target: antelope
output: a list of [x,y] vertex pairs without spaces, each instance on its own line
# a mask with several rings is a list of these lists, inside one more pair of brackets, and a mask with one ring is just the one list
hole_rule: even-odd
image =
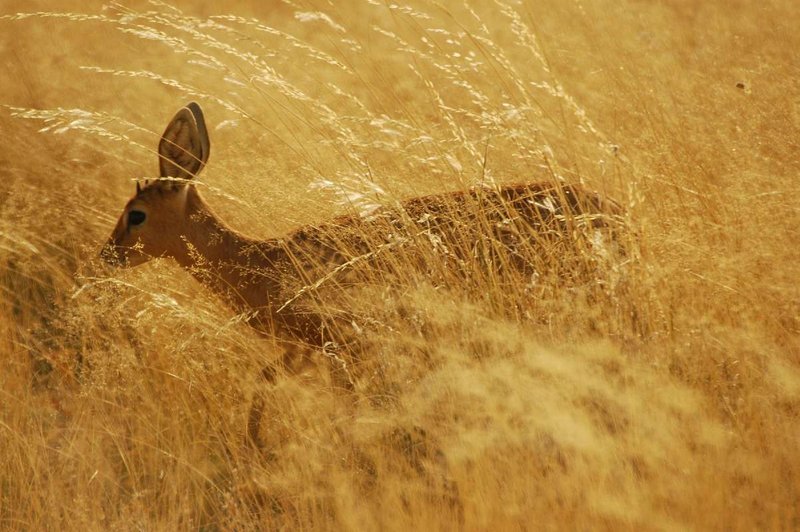
[[[614,202],[576,185],[546,182],[490,188],[482,187],[461,191],[414,198],[367,216],[345,215],[323,224],[303,226],[281,237],[258,240],[231,228],[212,211],[192,181],[207,164],[211,143],[200,106],[193,102],[180,109],[165,128],[158,145],[159,179],[136,185],[136,193],[125,206],[113,232],[100,253],[107,263],[122,267],[133,267],[158,257],[172,258],[238,313],[247,316],[247,323],[261,334],[278,340],[286,352],[278,363],[263,369],[264,380],[274,382],[276,366],[295,369],[308,352],[324,352],[333,363],[332,377],[343,387],[353,390],[354,384],[344,362],[329,350],[335,341],[324,319],[303,304],[303,298],[323,277],[340,279],[349,264],[373,255],[376,247],[412,246],[419,241],[402,235],[422,234],[462,262],[482,254],[483,263],[526,268],[521,246],[533,247],[554,234],[566,233],[579,217],[584,217],[592,227],[605,227],[621,211]],[[261,404],[253,407],[247,431],[256,440]],[[492,241],[488,255],[477,251],[483,241]],[[508,255],[505,259],[495,256],[498,249]],[[470,233],[466,240],[457,236],[465,231]],[[372,239],[368,234],[385,235]]]

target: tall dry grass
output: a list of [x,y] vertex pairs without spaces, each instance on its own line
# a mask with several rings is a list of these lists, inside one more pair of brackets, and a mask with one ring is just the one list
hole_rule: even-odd
[[[225,9],[210,3],[129,2],[90,6],[66,0],[54,3],[5,2],[0,23],[7,81],[0,86],[3,148],[0,152],[0,365],[0,526],[7,529],[528,529],[551,528],[666,529],[794,529],[799,523],[800,294],[797,248],[798,103],[797,14],[791,3],[465,2],[352,3],[334,8],[323,2],[246,3]],[[424,255],[433,276],[391,254],[386,269],[346,294],[330,312],[352,311],[377,322],[362,338],[364,365],[355,402],[332,391],[324,373],[281,378],[271,390],[261,429],[268,448],[256,451],[245,442],[246,417],[260,368],[278,352],[168,260],[125,271],[102,268],[96,256],[133,188],[132,178],[154,176],[157,136],[176,108],[192,98],[203,104],[213,139],[211,162],[197,186],[230,225],[263,237],[414,196],[484,184],[556,179],[583,183],[620,200],[627,212],[626,256],[610,260],[578,254],[579,264],[595,266],[595,275],[575,283],[547,273],[525,279],[493,274],[454,275],[446,254],[434,246]]]

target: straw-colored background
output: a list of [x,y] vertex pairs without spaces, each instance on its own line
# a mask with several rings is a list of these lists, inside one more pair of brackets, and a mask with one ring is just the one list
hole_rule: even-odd
[[[148,3],[22,2],[0,3],[0,105],[0,493],[0,528],[7,529],[418,529],[792,529],[800,527],[800,424],[800,266],[798,262],[800,98],[798,11],[792,2],[669,1],[325,2]],[[275,352],[176,265],[161,260],[129,271],[106,270],[96,258],[137,178],[155,176],[157,138],[176,109],[194,99],[205,108],[213,149],[202,183],[205,198],[233,227],[264,238],[347,211],[349,202],[379,202],[471,186],[488,178],[500,183],[535,180],[554,173],[616,197],[626,208],[637,250],[620,273],[620,289],[592,299],[575,290],[528,290],[528,300],[514,300],[492,283],[444,291],[424,283],[354,295],[351,304],[382,312],[393,333],[374,340],[389,387],[361,395],[355,406],[330,391],[323,375],[281,379],[271,394],[262,428],[271,452],[256,452],[245,444],[244,427],[257,371]],[[24,19],[13,13],[47,11]]]

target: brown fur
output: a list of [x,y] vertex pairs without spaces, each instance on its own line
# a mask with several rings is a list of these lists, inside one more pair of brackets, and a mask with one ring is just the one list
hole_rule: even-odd
[[[261,333],[278,339],[287,349],[281,365],[293,366],[312,349],[324,352],[333,339],[323,319],[311,306],[319,280],[338,285],[359,282],[348,277],[355,264],[367,264],[367,270],[382,268],[379,249],[391,249],[396,253],[413,253],[415,247],[439,246],[450,260],[463,264],[478,261],[486,268],[512,268],[523,271],[536,269],[528,252],[574,231],[579,224],[602,229],[621,213],[617,204],[579,186],[548,182],[505,186],[498,189],[480,188],[414,198],[393,207],[382,208],[368,216],[346,215],[319,225],[304,226],[283,237],[258,241],[234,230],[215,215],[189,180],[204,166],[210,149],[202,114],[197,104],[188,104],[170,122],[159,145],[160,167],[163,176],[177,180],[158,180],[137,190],[136,195],[129,201],[102,252],[103,259],[115,265],[134,266],[155,257],[171,257],[238,312],[249,316],[248,323]],[[339,384],[352,389],[352,380],[335,352],[331,358]],[[263,397],[255,398],[249,430],[255,440]],[[145,213],[145,222],[134,227],[127,222],[130,211]],[[274,380],[274,367],[265,368],[263,377],[270,381]],[[423,270],[425,253],[417,255]]]

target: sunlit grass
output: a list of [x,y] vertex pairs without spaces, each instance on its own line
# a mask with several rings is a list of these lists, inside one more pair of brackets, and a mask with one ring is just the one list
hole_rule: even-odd
[[[11,80],[0,89],[4,146],[0,153],[0,442],[0,529],[434,529],[631,528],[793,529],[798,527],[800,376],[800,268],[797,258],[797,97],[795,55],[800,38],[791,23],[792,5],[665,4],[444,3],[283,4],[266,11],[259,2],[226,8],[134,2],[94,9],[63,0],[48,13],[17,14],[31,8],[23,3],[1,8],[0,29],[10,38],[4,53]],[[212,140],[211,160],[196,184],[213,208],[234,227],[257,237],[273,237],[344,214],[364,217],[412,197],[515,182],[576,182],[616,199],[624,209],[620,222],[621,255],[578,238],[527,250],[538,275],[465,264],[423,232],[405,246],[375,247],[376,260],[359,262],[357,285],[342,291],[323,275],[304,290],[320,294],[322,313],[356,322],[356,397],[336,393],[324,368],[281,379],[264,391],[258,371],[280,353],[274,342],[259,336],[176,265],[161,260],[133,270],[110,270],[96,258],[136,180],[155,177],[157,140],[170,115],[191,99],[203,105]],[[255,393],[266,393],[261,450],[246,442],[248,408]],[[468,250],[476,233],[465,231],[459,244]],[[466,219],[485,224],[480,211]]]

